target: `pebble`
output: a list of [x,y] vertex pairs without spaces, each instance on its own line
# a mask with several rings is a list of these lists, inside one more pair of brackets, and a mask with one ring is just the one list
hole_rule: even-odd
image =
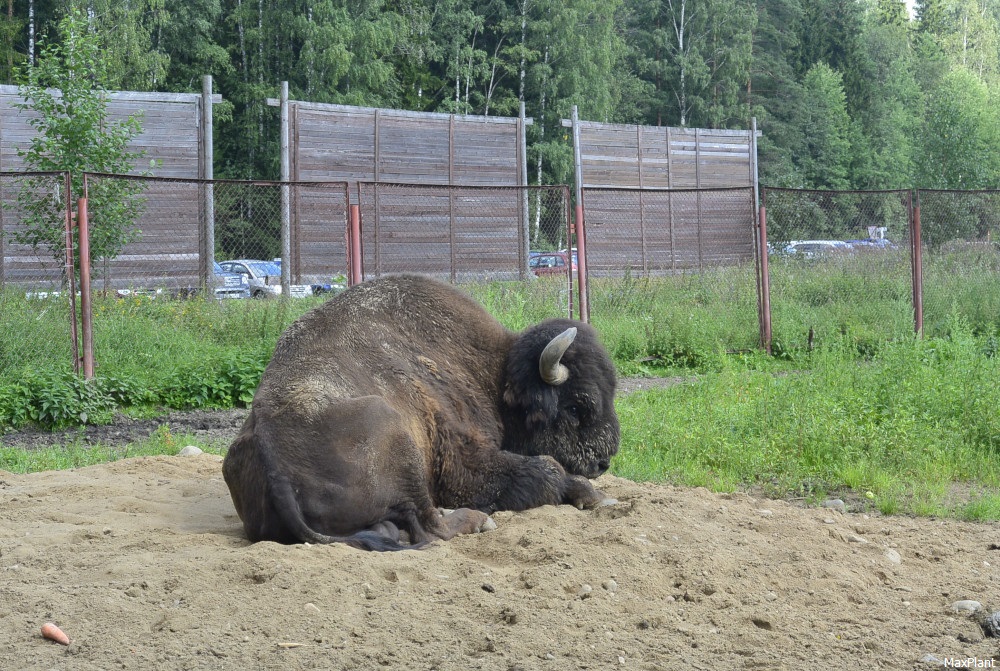
[[769,518],[773,516],[773,511],[769,509],[761,509],[757,511],[761,516],[765,518]]
[[178,456],[182,456],[184,457],[191,456],[195,456],[203,454],[202,450],[196,446],[192,445],[188,445],[183,448],[178,452]]
[[829,499],[823,502],[822,507],[833,510],[843,513],[846,512],[846,506],[843,500],[838,498],[836,499]]
[[618,585],[616,581],[612,579],[609,579],[602,582],[602,587],[610,593],[614,593],[618,590]]
[[317,615],[321,613],[321,610],[314,604],[310,602],[305,604],[304,609],[308,614]]
[[887,559],[894,564],[901,564],[902,559],[900,553],[894,549],[888,548],[884,554]]
[[577,596],[582,599],[588,599],[592,594],[593,589],[591,585],[587,584],[583,584],[577,592]]
[[951,604],[951,608],[956,612],[970,614],[978,612],[982,609],[982,605],[980,602],[973,600],[960,600]]

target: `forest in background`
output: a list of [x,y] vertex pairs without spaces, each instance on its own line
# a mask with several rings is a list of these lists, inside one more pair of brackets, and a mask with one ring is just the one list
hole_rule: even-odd
[[754,117],[762,134],[759,150],[761,181],[768,185],[819,189],[998,188],[1000,171],[1000,0],[917,0],[912,15],[902,0],[183,0],[0,0],[0,84],[20,84],[37,55],[39,42],[72,5],[86,9],[89,29],[100,37],[108,67],[107,80],[94,84],[112,90],[200,92],[202,75],[210,73],[225,103],[216,106],[216,177],[268,179],[278,178],[278,110],[265,104],[287,80],[292,99],[420,111],[515,116],[522,101],[534,123],[529,129],[529,171],[531,183],[571,183],[571,144],[560,123],[577,104],[581,120],[711,128],[748,129]]

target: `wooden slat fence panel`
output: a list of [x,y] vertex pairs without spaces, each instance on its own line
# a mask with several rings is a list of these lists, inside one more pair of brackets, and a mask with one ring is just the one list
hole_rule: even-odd
[[617,277],[640,274],[657,275],[754,261],[752,193],[748,187],[743,189],[690,190],[584,189],[584,200],[587,228],[587,256],[588,272],[597,277]]
[[[140,240],[130,244],[121,258],[95,267],[117,281],[143,283],[151,281],[169,284],[187,281],[192,271],[196,281],[198,273],[198,239],[202,204],[196,189],[169,188],[150,182],[144,194],[145,212],[135,227],[141,231]],[[132,173],[170,178],[197,179],[203,171],[201,154],[202,98],[201,94],[173,93],[108,92],[108,118],[113,121],[122,120],[133,114],[141,114],[142,131],[129,146],[131,150],[145,152],[136,162]],[[12,184],[0,190],[0,206],[4,206],[0,267],[0,283],[7,281],[28,285],[50,283],[61,279],[61,270],[55,262],[44,261],[49,252],[38,252],[12,242],[11,237],[19,225],[16,210],[10,206],[16,197]],[[18,153],[27,149],[36,132],[29,122],[34,113],[14,106],[22,99],[16,86],[0,86],[0,171],[21,172],[29,169]],[[194,253],[194,271],[189,268],[189,256]],[[213,96],[213,101],[221,101],[221,96]]]
[[[516,186],[525,184],[523,161],[524,140],[523,127],[518,118],[451,115],[356,107],[289,100],[291,180],[296,181],[345,181],[349,183],[352,202],[356,202],[358,182],[368,182],[506,186]],[[271,99],[268,104],[277,105],[279,101]]]
[[[518,279],[526,265],[522,222],[525,203],[531,198],[530,189],[509,187],[484,187],[374,183],[362,183],[359,189],[365,276],[369,278],[395,272],[419,272],[457,281],[485,279]],[[568,190],[561,188],[564,200],[563,213],[568,207]]]

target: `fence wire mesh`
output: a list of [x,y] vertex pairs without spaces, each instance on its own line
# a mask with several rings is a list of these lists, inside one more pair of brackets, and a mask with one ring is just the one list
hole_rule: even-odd
[[6,379],[6,373],[30,361],[58,361],[73,362],[76,354],[74,321],[76,302],[69,283],[70,275],[66,252],[67,243],[66,222],[70,216],[67,175],[63,173],[0,173],[0,314],[3,327],[0,331],[0,379]]
[[586,229],[586,270],[591,319],[613,352],[622,359],[674,365],[697,365],[698,358],[724,344],[731,349],[752,349],[759,345],[759,326],[757,310],[753,193],[751,188],[698,190],[587,189],[582,190]]
[[1000,191],[954,191],[920,190],[917,197],[920,208],[923,329],[926,335],[941,335],[947,333],[951,319],[963,319],[977,332],[1000,334]]
[[539,267],[540,255],[531,255],[530,243],[552,251],[569,238],[569,192],[567,187],[485,187],[375,183],[359,183],[359,200],[363,253],[363,271],[366,279],[397,272],[417,272],[460,284],[489,306],[495,301],[509,309],[513,303],[519,316],[511,326],[517,329],[538,318],[568,315],[572,305],[570,265]]
[[[921,297],[924,333],[945,334],[955,318],[967,321],[977,332],[1000,332],[1000,192],[921,191],[916,213],[910,191],[828,192],[765,188],[763,195],[773,351],[805,349],[846,336],[862,352],[881,341],[911,336]],[[350,194],[346,183],[291,183],[188,180],[88,174],[86,180],[94,293],[112,297],[190,297],[208,290],[213,298],[254,296],[253,279],[234,262],[259,259],[272,269],[263,286],[279,285],[282,264],[287,264],[296,297],[343,287],[350,264]],[[761,329],[757,298],[759,262],[751,189],[668,190],[584,189],[586,283],[590,318],[618,360],[690,366],[714,349],[755,349]],[[579,272],[568,187],[469,187],[360,182],[358,192],[363,278],[397,272],[425,273],[460,285],[516,330],[547,317],[575,315]],[[0,172],[0,300],[31,305],[18,313],[28,322],[17,327],[18,340],[0,340],[0,366],[9,366],[48,346],[68,357],[73,347],[74,292],[69,292],[66,221],[75,215],[68,174]],[[283,253],[283,226],[287,220],[288,255]],[[70,245],[77,247],[77,229],[71,229]]]
[[[342,283],[348,266],[346,241],[348,202],[346,183],[290,183],[190,180],[88,175],[87,189],[95,290],[122,295],[138,294],[184,298],[200,293],[206,284],[217,298],[244,297],[246,293],[234,290],[219,264],[234,260],[266,262],[268,287],[279,283],[283,258],[282,225],[288,217],[289,271],[293,284],[319,288]],[[217,265],[207,268],[209,243]],[[105,205],[114,198],[113,207]]]
[[854,340],[859,349],[869,348],[877,341],[911,336],[914,329],[913,292],[910,241],[910,191],[826,192],[768,188],[762,193],[765,206],[773,351],[780,354],[784,350],[808,348],[844,335]]
[[92,290],[107,295],[136,295],[185,297],[197,294],[200,286],[201,234],[207,184],[196,181],[126,177],[109,175],[88,175],[86,185],[92,274]]

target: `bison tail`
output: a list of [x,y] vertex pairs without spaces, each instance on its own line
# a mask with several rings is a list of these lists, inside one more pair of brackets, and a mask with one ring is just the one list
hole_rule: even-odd
[[404,545],[385,536],[374,531],[365,530],[356,533],[350,536],[338,537],[327,537],[332,539],[332,542],[339,542],[361,550],[372,551],[394,551],[416,549],[422,549],[427,543],[422,543],[411,545]]
[[285,478],[270,482],[275,504],[274,509],[279,512],[287,529],[298,541],[319,544],[341,543],[364,551],[396,551],[422,548],[426,543],[406,545],[373,530],[363,530],[347,536],[332,536],[320,533],[310,527],[304,517],[293,487]]

